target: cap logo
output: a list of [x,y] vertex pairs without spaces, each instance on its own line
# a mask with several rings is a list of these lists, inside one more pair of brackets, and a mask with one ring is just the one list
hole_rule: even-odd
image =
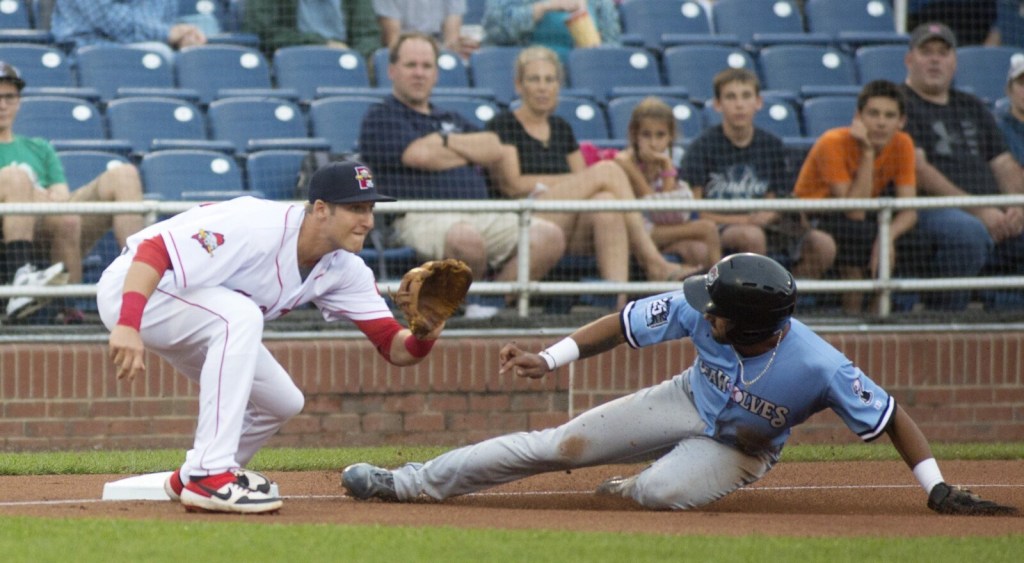
[[941,33],[941,29],[938,25],[934,24],[933,24],[929,26],[929,31],[932,33]]
[[369,168],[362,166],[355,166],[354,168],[356,173],[354,178],[358,181],[360,190],[374,189],[374,184],[371,172],[370,172]]

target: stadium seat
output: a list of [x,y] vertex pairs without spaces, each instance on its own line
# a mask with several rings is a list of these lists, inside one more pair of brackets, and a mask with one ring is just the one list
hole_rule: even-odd
[[170,90],[175,88],[175,82],[173,65],[169,63],[157,52],[117,45],[94,45],[80,48],[75,53],[80,85],[94,88],[99,92],[102,100],[108,101],[118,96],[118,89],[123,87],[142,88],[162,88]]
[[613,87],[622,85],[639,86],[661,86],[662,82],[657,61],[648,51],[639,48],[605,46],[588,49],[576,49],[569,52],[566,72],[569,85],[574,88],[585,88],[591,90],[599,101],[606,99]]
[[292,200],[297,198],[296,191],[296,185],[299,171],[303,160],[309,151],[288,149],[290,150],[270,150],[254,152],[247,155],[245,162],[246,174],[249,191],[262,193],[265,198],[278,200]]
[[440,108],[459,113],[482,129],[501,109],[493,101],[482,98],[467,96],[435,96],[431,96],[431,103]]
[[[754,122],[756,126],[774,134],[779,137],[802,137],[802,129],[798,109],[790,99],[770,94],[762,93],[763,105],[762,109],[755,114]],[[704,107],[703,115],[706,126],[713,126],[722,123],[721,114],[713,108],[711,103]]]
[[60,151],[58,156],[63,166],[67,183],[71,190],[76,189],[91,181],[104,172],[110,169],[130,161],[122,155],[115,153],[103,151],[85,151]]
[[907,52],[907,45],[870,45],[858,48],[855,52],[854,60],[857,68],[860,83],[864,84],[876,80],[888,80],[897,84],[903,83],[906,77],[906,70],[904,59]]
[[147,153],[142,159],[140,165],[145,197],[168,200],[179,200],[183,192],[200,191],[240,192],[244,189],[241,172],[234,159],[219,152],[200,150],[166,150]]
[[276,50],[272,61],[277,87],[296,89],[302,101],[315,99],[317,87],[370,87],[370,82],[366,63],[360,52],[349,49],[340,49],[318,45],[300,45],[280,48]]
[[304,115],[296,104],[283,99],[248,97],[232,97],[217,100],[211,103],[207,111],[211,139],[232,141],[240,154],[250,151],[250,141],[258,139],[308,139],[309,134]]
[[808,30],[813,33],[824,33],[836,38],[838,42],[860,44],[882,42],[906,44],[908,37],[896,31],[893,9],[889,0],[807,0],[804,7]]
[[47,45],[23,44],[0,44],[0,59],[13,65],[20,70],[27,87],[72,87],[76,86],[70,63],[63,51],[55,46]]
[[804,130],[807,137],[817,137],[826,131],[836,127],[849,126],[856,111],[857,98],[852,96],[822,96],[805,100],[802,106],[801,111],[804,123]]
[[470,56],[469,74],[473,86],[478,88],[482,87],[489,88],[494,91],[496,101],[501,104],[506,105],[517,97],[514,80],[515,60],[521,50],[521,47],[493,46],[484,46]]
[[34,28],[31,12],[28,2],[19,0],[14,2],[9,1],[0,3],[0,29],[8,30],[13,29],[22,29],[26,30]]
[[667,48],[664,52],[663,57],[667,83],[674,86],[681,86],[687,88],[691,99],[706,100],[714,98],[713,79],[716,74],[728,68],[744,68],[756,72],[754,61],[748,52],[738,47],[729,47],[718,45],[684,45]]
[[370,107],[381,102],[380,98],[367,96],[353,97],[339,97],[320,98],[310,104],[309,114],[312,133],[315,137],[325,138],[330,144],[330,152],[336,154],[350,154],[355,151],[363,118]]
[[581,140],[598,139],[609,139],[609,125],[604,111],[601,106],[596,104],[589,100],[579,98],[563,97],[559,101],[554,113],[569,122],[577,139]]
[[802,86],[848,86],[857,84],[856,71],[852,58],[845,53],[834,48],[805,45],[777,45],[761,49],[759,56],[762,82],[765,89],[787,90],[799,93]]
[[106,112],[111,138],[128,140],[131,144],[133,152],[144,153],[152,149],[154,139],[207,140],[207,127],[204,114],[195,105],[179,99],[156,97],[131,97],[113,100],[108,104]]
[[259,89],[268,90],[272,88],[268,62],[261,52],[253,48],[234,45],[205,45],[185,48],[178,53],[175,63],[177,82],[180,87],[193,89],[200,93],[200,102],[207,104],[216,99],[221,89]]
[[[468,71],[465,63],[459,55],[449,50],[443,50],[437,60],[438,72],[437,87],[468,87],[470,84]],[[383,47],[374,51],[373,60],[376,83],[378,87],[391,88],[391,82],[387,72],[389,61],[389,50]]]
[[50,140],[65,139],[107,139],[102,116],[98,108],[92,103],[85,99],[61,96],[32,96],[22,98],[14,128],[21,136],[40,137]]
[[623,32],[640,36],[646,48],[655,49],[662,47],[663,34],[682,34],[696,36],[710,36],[712,32],[708,14],[701,4],[693,0],[627,0],[619,5]]
[[486,0],[466,0],[466,11],[463,15],[463,24],[481,24],[486,4]]
[[1011,60],[1024,59],[1024,49],[1017,47],[986,47],[974,45],[959,47],[956,52],[957,60],[957,69],[954,81],[955,87],[967,90],[987,102],[993,103],[1001,97],[1006,95],[1006,74],[1010,67]]
[[712,7],[712,20],[715,33],[736,35],[745,45],[753,42],[756,34],[772,34],[791,36],[794,40],[805,34],[800,8],[793,0],[718,0]]
[[[690,102],[683,98],[662,96],[659,98],[671,107],[677,123],[678,135],[676,142],[682,143],[684,139],[691,139],[699,135],[703,128],[700,111]],[[646,97],[642,96],[625,96],[612,99],[608,104],[608,110],[611,138],[619,140],[626,140],[628,136],[628,126],[634,107]]]

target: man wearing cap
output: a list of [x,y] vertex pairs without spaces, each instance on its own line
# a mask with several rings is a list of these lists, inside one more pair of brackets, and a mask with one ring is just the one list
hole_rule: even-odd
[[302,206],[247,197],[196,207],[153,225],[129,237],[124,253],[105,270],[96,287],[100,318],[111,331],[108,350],[118,378],[129,381],[145,371],[145,351],[154,352],[199,386],[199,414],[194,444],[180,469],[172,474],[164,490],[190,510],[225,512],[267,512],[279,509],[282,500],[255,485],[251,472],[242,470],[266,440],[303,407],[303,394],[262,342],[264,323],[312,302],[328,322],[348,319],[364,332],[384,359],[399,367],[418,363],[428,354],[444,325],[421,341],[399,325],[378,292],[372,270],[357,256],[374,224],[374,203],[395,200],[378,192],[371,169],[354,161],[339,161],[319,169],[311,179],[308,203]]
[[1014,57],[1011,62],[1007,77],[1006,91],[1009,104],[1005,110],[998,113],[997,120],[1011,153],[1019,165],[1024,165],[1024,57]]
[[[52,145],[47,139],[17,135],[13,127],[21,104],[21,92],[26,84],[16,67],[0,60],[0,201],[5,203],[24,202],[104,202],[139,201],[143,198],[141,182],[136,166],[125,164],[110,168],[82,187],[70,192],[62,165]],[[144,223],[142,214],[107,215],[87,214],[83,215],[8,215],[3,218],[3,227],[6,274],[14,285],[53,285],[67,282],[80,283],[82,279],[82,257],[102,235],[112,228],[118,244],[123,246],[128,235],[141,229]],[[44,305],[45,300],[26,296],[12,298],[7,304],[6,315],[8,320],[25,318]],[[34,242],[41,239],[49,249],[52,265],[47,269],[36,263],[33,256]],[[82,322],[82,315],[77,309],[65,308],[58,319],[68,323]]]
[[[908,72],[903,88],[907,99],[907,120],[905,128],[914,140],[916,151],[916,169],[919,193],[928,196],[953,196],[1015,194],[1024,193],[1024,176],[1007,148],[1003,135],[985,104],[975,97],[951,87],[957,67],[955,35],[942,23],[924,23],[913,30],[905,62]],[[1018,207],[975,207],[921,210],[918,215],[918,231],[932,241],[935,253],[918,259],[936,269],[928,274],[938,277],[970,277],[980,275],[1016,275],[1024,265],[1024,212]],[[930,304],[938,308],[961,309],[967,306],[968,292],[956,291],[939,294],[940,300]],[[1016,292],[986,291],[981,294],[987,308],[1016,305]]]
[[[518,175],[518,157],[514,146],[503,145],[495,132],[481,131],[460,114],[430,104],[431,93],[437,81],[439,47],[432,36],[414,32],[402,33],[391,49],[387,72],[392,81],[393,93],[382,103],[370,108],[363,119],[359,140],[360,154],[379,174],[389,192],[410,199],[485,200],[491,197],[484,169],[491,172],[492,178],[507,179]],[[395,230],[402,244],[415,248],[421,259],[455,258],[465,261],[475,273],[493,270],[496,281],[514,281],[517,274],[518,215],[514,213],[476,213],[435,212],[431,213],[409,213],[395,221]],[[530,227],[530,279],[542,279],[561,257],[566,245],[562,229],[552,222],[534,217]],[[497,314],[497,307],[470,302],[466,310],[466,316],[480,318]]]

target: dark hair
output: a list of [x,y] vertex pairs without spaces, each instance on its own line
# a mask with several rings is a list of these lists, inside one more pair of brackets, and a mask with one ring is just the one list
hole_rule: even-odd
[[760,82],[756,74],[748,69],[744,68],[730,68],[717,73],[713,80],[714,94],[716,99],[720,98],[722,88],[727,84],[733,82],[739,82],[753,85],[756,94],[760,94]]
[[676,120],[671,107],[659,98],[651,96],[644,99],[635,106],[632,112],[628,125],[628,140],[632,141],[637,134],[641,125],[641,121],[645,119],[649,119],[663,122],[669,126],[669,134],[674,142],[678,134]]
[[893,99],[897,104],[899,113],[901,116],[905,114],[905,97],[902,91],[898,85],[892,82],[885,80],[875,80],[866,84],[862,89],[857,98],[857,111],[859,112],[863,110],[870,98],[877,97],[883,97]]
[[407,40],[419,39],[428,42],[431,46],[434,52],[435,60],[440,56],[440,48],[437,41],[433,36],[419,32],[403,32],[398,37],[389,48],[389,55],[388,60],[390,64],[396,64],[398,60],[400,48]]

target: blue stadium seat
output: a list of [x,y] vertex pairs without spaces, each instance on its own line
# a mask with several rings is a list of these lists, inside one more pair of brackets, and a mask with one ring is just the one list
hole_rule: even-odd
[[585,99],[566,97],[562,96],[559,101],[554,113],[569,122],[577,139],[581,140],[598,139],[609,139],[609,127],[607,118],[601,106]]
[[217,151],[193,150],[166,150],[147,153],[142,159],[140,165],[145,197],[168,200],[181,200],[183,192],[196,191],[242,192],[244,188],[241,171],[233,158]]
[[693,0],[628,0],[620,4],[620,15],[624,32],[642,37],[645,47],[652,49],[661,48],[664,34],[683,34],[697,36],[710,36],[712,32],[709,17],[702,5]]
[[822,96],[804,100],[801,111],[804,123],[804,130],[807,137],[817,137],[826,131],[834,127],[849,126],[856,111],[857,98],[852,96]]
[[210,104],[207,111],[211,139],[231,141],[238,152],[243,153],[250,151],[250,141],[258,139],[304,139],[310,137],[303,113],[296,104],[283,99],[248,97],[232,97],[216,100]]
[[178,53],[175,61],[177,82],[180,87],[193,89],[200,93],[200,101],[206,105],[216,99],[221,89],[255,89],[270,90],[272,86],[268,62],[261,52],[253,48],[234,45],[204,45],[185,48]]
[[431,103],[440,108],[459,113],[482,129],[501,109],[493,101],[482,98],[467,96],[442,96],[431,96]]
[[365,96],[356,97],[331,97],[315,100],[310,106],[309,114],[311,129],[314,136],[326,139],[330,145],[330,152],[336,154],[350,154],[355,151],[363,118],[370,107],[381,102],[380,98]]
[[1004,46],[1000,47],[985,47],[973,45],[960,47],[956,50],[957,62],[957,71],[954,79],[956,88],[963,88],[989,103],[993,103],[998,99],[1006,94],[1006,74],[1010,67],[1011,60],[1024,58],[1024,48]]
[[486,0],[466,0],[466,11],[463,15],[463,23],[477,25],[482,23]]
[[107,170],[129,162],[127,158],[120,154],[104,151],[95,151],[84,150],[80,151],[62,151],[57,154],[64,168],[65,176],[69,189],[74,190],[85,185]]
[[662,82],[657,61],[651,53],[641,48],[604,46],[587,49],[577,49],[570,51],[566,71],[569,85],[574,88],[585,88],[591,90],[599,101],[606,99],[613,87],[622,85],[637,86],[662,86]]
[[284,200],[291,200],[296,199],[296,185],[299,171],[303,160],[309,151],[289,149],[290,150],[270,150],[254,152],[246,156],[245,164],[248,188],[251,192],[261,192],[267,199]]
[[0,59],[18,68],[28,87],[74,87],[76,84],[69,60],[61,49],[51,45],[21,44],[0,44]]
[[808,29],[811,33],[824,33],[835,38],[838,43],[856,46],[873,43],[898,43],[907,44],[908,36],[896,31],[893,9],[889,0],[808,0],[804,6]]
[[515,60],[521,50],[521,47],[497,46],[484,46],[470,56],[469,73],[473,87],[484,87],[493,89],[497,103],[506,105],[517,97],[514,80]]
[[165,60],[159,53],[136,48],[117,45],[94,45],[80,48],[75,53],[80,85],[95,88],[100,94],[102,100],[108,101],[118,96],[118,89],[123,87],[142,88],[161,88],[170,90],[175,88],[175,82],[173,65]]
[[[443,50],[437,59],[438,73],[437,87],[468,87],[470,84],[468,70],[464,61],[459,55],[449,50]],[[373,62],[375,71],[376,85],[380,87],[391,88],[391,81],[387,74],[389,51],[385,46],[376,50],[373,55]]]
[[0,29],[32,29],[35,27],[32,21],[32,15],[28,3],[20,0],[13,2],[8,1],[0,4]]
[[296,89],[303,101],[315,99],[317,87],[369,87],[370,84],[366,62],[360,52],[349,49],[340,49],[318,45],[300,45],[280,48],[276,50],[272,61],[277,87]]
[[[690,102],[684,98],[661,96],[659,98],[671,107],[676,119],[678,134],[677,142],[682,143],[684,139],[691,139],[699,135],[703,128],[700,111]],[[609,101],[608,106],[610,133],[613,139],[625,140],[628,136],[628,126],[634,107],[646,97],[642,96],[625,96],[615,98]]]
[[133,152],[142,153],[151,151],[154,139],[207,140],[207,127],[204,114],[195,105],[179,99],[156,97],[132,97],[113,100],[108,104],[106,112],[111,138],[124,139],[131,143]]
[[[756,126],[783,138],[790,137],[802,137],[802,130],[799,112],[796,105],[788,98],[762,93],[763,108],[755,114],[754,122]],[[703,115],[706,126],[714,126],[722,123],[721,114],[713,108],[711,103],[704,107]]]
[[779,34],[793,36],[805,35],[803,20],[799,6],[792,0],[717,0],[712,9],[712,17],[713,27],[716,33],[736,35],[742,43],[753,43],[756,34]]
[[107,139],[102,116],[98,108],[92,103],[85,99],[61,96],[33,96],[22,98],[14,129],[22,136],[42,137],[49,140],[84,139]]
[[855,64],[858,71],[859,81],[862,85],[875,80],[888,80],[897,84],[903,83],[906,77],[906,70],[904,59],[907,52],[907,45],[869,45],[858,48],[855,53]]
[[684,45],[667,48],[662,56],[668,85],[687,87],[691,99],[706,100],[714,98],[713,79],[716,74],[728,68],[744,68],[756,72],[755,62],[748,52],[738,47],[729,47],[718,45]]
[[845,53],[834,48],[805,45],[778,45],[762,49],[759,55],[762,83],[766,89],[787,90],[799,93],[803,86],[848,86],[857,84],[856,71],[852,58]]

